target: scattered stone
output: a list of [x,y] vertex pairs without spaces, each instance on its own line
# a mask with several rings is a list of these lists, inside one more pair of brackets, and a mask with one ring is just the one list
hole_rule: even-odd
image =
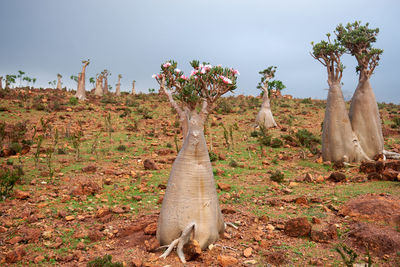
[[400,172],[394,170],[389,168],[385,169],[382,173],[382,177],[385,178],[382,180],[392,181],[396,181],[398,176],[400,173]]
[[360,166],[360,172],[361,172],[368,174],[374,172],[376,172],[376,165],[374,161],[363,161]]
[[106,185],[110,185],[114,182],[113,181],[111,178],[105,178],[103,181],[104,184]]
[[306,197],[304,196],[302,196],[297,198],[293,201],[297,204],[302,205],[308,205],[308,201]]
[[331,174],[328,179],[335,182],[341,182],[346,180],[346,178],[345,174],[344,174],[340,172],[335,172],[331,173]]
[[331,241],[332,240],[336,240],[337,238],[337,227],[333,224],[327,225],[329,226],[314,225],[311,231],[311,240],[321,243],[327,243]]
[[247,248],[243,251],[243,255],[247,258],[251,256],[252,254],[252,249],[253,248],[249,247]]
[[82,168],[82,172],[86,173],[91,172],[96,172],[97,168],[95,165],[89,165],[87,166]]
[[285,234],[292,237],[308,236],[310,234],[311,230],[311,225],[308,221],[306,217],[301,217],[303,218],[298,218],[292,219],[286,222],[284,230]]
[[16,236],[8,240],[8,243],[13,245],[18,243],[22,241],[24,239],[20,236]]
[[160,245],[158,241],[154,236],[153,238],[144,241],[146,249],[148,252],[152,252],[156,250]]
[[89,239],[93,242],[100,241],[102,239],[103,235],[99,230],[91,230],[93,231],[89,231],[88,236]]
[[99,208],[96,212],[96,217],[99,218],[103,217],[109,214],[110,214],[110,209],[107,207],[102,207],[104,208]]
[[17,199],[24,200],[30,197],[30,193],[28,192],[17,190],[15,190],[14,195],[15,198]]
[[174,154],[175,152],[174,150],[167,148],[161,148],[163,149],[159,149],[156,153],[161,156],[164,156],[170,154]]
[[142,197],[140,195],[136,195],[132,197],[134,200],[138,201],[142,200]]
[[275,252],[270,252],[270,253],[266,255],[267,262],[276,266],[280,266],[285,265],[283,264],[287,262],[286,254],[282,251],[273,251]]
[[145,159],[143,163],[144,165],[144,169],[147,170],[159,170],[159,168],[155,162],[151,159],[146,159],[146,161]]
[[201,248],[197,240],[190,240],[189,242],[184,245],[183,250],[185,257],[186,261],[189,261],[197,259],[201,254]]
[[118,207],[111,208],[113,209],[111,210],[113,213],[120,214],[128,212],[126,211],[127,210],[120,207],[116,206]]
[[313,217],[312,218],[312,223],[315,224],[321,224],[321,220],[319,218]]
[[99,185],[95,182],[88,179],[83,179],[85,180],[81,180],[77,181],[77,185],[73,186],[71,192],[72,195],[94,195],[99,192],[100,192],[101,189]]
[[219,255],[217,258],[218,264],[223,267],[234,266],[238,263],[238,261],[235,257],[231,256]]
[[15,263],[22,260],[22,258],[26,255],[26,251],[25,251],[24,247],[21,246],[9,252],[5,255],[5,262],[8,263]]
[[382,175],[376,172],[371,172],[373,173],[369,173],[367,177],[368,180],[378,180],[378,181],[382,180]]
[[157,228],[157,224],[156,222],[154,223],[149,224],[145,227],[144,232],[145,234],[150,235],[155,235],[156,233]]
[[224,208],[220,211],[224,214],[232,214],[236,213],[236,210],[235,210],[231,208]]
[[34,263],[37,264],[43,261],[45,258],[43,255],[40,255],[34,258]]
[[133,267],[141,267],[143,263],[142,259],[138,258],[140,257],[136,257],[131,260],[131,265],[132,263]]
[[223,183],[219,183],[217,184],[219,189],[225,191],[229,192],[231,189],[231,185]]
[[67,221],[71,221],[75,219],[76,218],[72,215],[67,215],[69,216],[65,216],[65,220]]

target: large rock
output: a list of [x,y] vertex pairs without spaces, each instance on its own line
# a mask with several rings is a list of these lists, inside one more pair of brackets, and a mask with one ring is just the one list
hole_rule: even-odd
[[303,218],[298,218],[292,219],[286,222],[284,230],[285,234],[292,237],[308,236],[310,234],[311,230],[311,225],[306,217],[301,217]]
[[311,239],[312,240],[316,242],[323,243],[327,243],[333,240],[337,240],[337,227],[333,224],[325,225],[321,225],[317,224],[319,225],[313,225],[310,235]]
[[223,267],[233,266],[237,266],[238,261],[235,257],[231,256],[219,255],[217,258],[218,264]]
[[400,233],[396,231],[389,227],[381,226],[365,223],[356,223],[351,226],[351,229],[348,234],[350,240],[353,246],[355,246],[362,250],[366,253],[367,249],[371,253],[381,257],[385,255],[394,255],[399,252],[400,244]]
[[151,159],[146,159],[143,164],[144,164],[144,169],[147,170],[158,170],[159,168],[155,162]]
[[78,181],[75,186],[72,187],[71,194],[76,195],[93,195],[98,193],[101,189],[99,185],[95,182],[88,179],[84,179]]
[[328,179],[334,182],[341,182],[346,180],[346,178],[345,174],[344,174],[340,172],[335,172],[331,173],[331,174]]
[[385,195],[367,194],[368,195],[363,195],[349,201],[340,209],[339,214],[345,216],[349,216],[358,221],[363,220],[376,221],[388,223],[395,226],[400,225],[398,221],[400,217],[400,199],[393,197]]

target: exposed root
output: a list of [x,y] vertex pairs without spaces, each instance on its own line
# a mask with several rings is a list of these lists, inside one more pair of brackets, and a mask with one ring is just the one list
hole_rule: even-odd
[[388,159],[394,159],[399,160],[400,158],[400,154],[398,153],[393,152],[389,151],[383,150],[383,155]]
[[238,228],[239,227],[230,222],[226,222],[225,225],[225,229],[228,225],[229,226],[237,230]]
[[[195,227],[195,223],[188,225],[183,231],[180,237],[171,242],[167,249],[160,257],[165,259],[171,252],[174,248],[176,245],[177,247],[177,253],[182,263],[186,263],[185,257],[183,252],[183,248],[186,243],[191,239],[191,233],[194,231]],[[164,246],[162,247],[167,247],[165,246]]]

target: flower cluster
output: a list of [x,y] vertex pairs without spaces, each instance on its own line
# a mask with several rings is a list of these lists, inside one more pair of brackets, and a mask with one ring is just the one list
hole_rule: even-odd
[[223,83],[228,84],[232,84],[232,80],[222,75],[220,75],[219,78],[222,79]]

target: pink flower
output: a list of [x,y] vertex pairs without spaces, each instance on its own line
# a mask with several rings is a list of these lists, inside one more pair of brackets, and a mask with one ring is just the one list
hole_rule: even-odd
[[228,78],[224,76],[220,75],[219,78],[222,79],[223,83],[228,84],[232,84],[232,81]]
[[202,67],[200,73],[203,74],[207,73],[206,72],[206,68],[203,67],[203,69]]
[[178,73],[182,72],[181,71],[180,69],[176,68],[174,71]]
[[192,70],[190,76],[196,75],[198,72],[198,70]]
[[171,66],[171,63],[169,62],[167,62],[162,65],[164,66],[162,67],[167,68]]
[[158,76],[155,74],[153,74],[152,77],[154,79]]
[[234,75],[240,75],[239,71],[235,69],[231,68],[231,72],[232,71]]
[[180,78],[184,80],[187,80],[187,77],[183,75],[181,75]]

